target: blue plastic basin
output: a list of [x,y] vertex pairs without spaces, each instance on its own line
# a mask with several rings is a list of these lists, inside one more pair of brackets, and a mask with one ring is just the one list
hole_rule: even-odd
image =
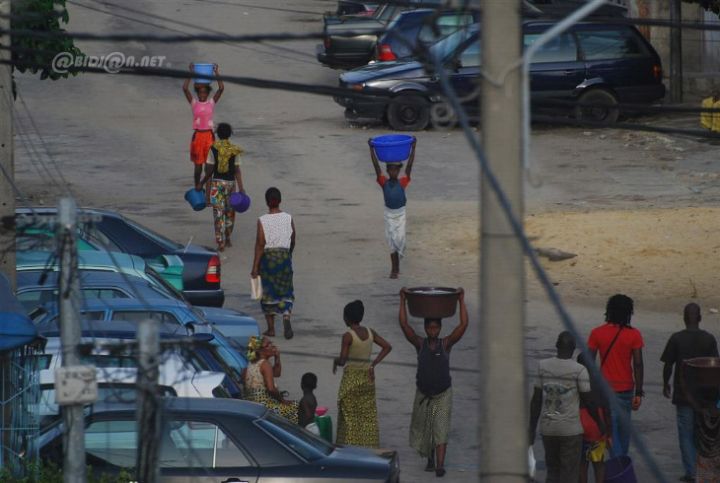
[[637,483],[637,479],[633,467],[632,460],[627,456],[621,456],[610,459],[606,463],[606,472],[605,483]]
[[194,211],[201,211],[206,207],[205,194],[202,190],[199,191],[193,188],[189,189],[191,190],[186,191],[184,198],[191,206]]
[[404,162],[409,158],[412,146],[414,140],[413,136],[393,134],[394,135],[383,135],[372,138],[370,143],[374,150],[379,161],[390,163]]
[[[214,64],[206,63],[197,63],[193,65],[193,69],[196,74],[211,76],[215,75],[214,74]],[[213,81],[210,79],[201,79],[195,78],[193,83],[200,84],[209,84]]]

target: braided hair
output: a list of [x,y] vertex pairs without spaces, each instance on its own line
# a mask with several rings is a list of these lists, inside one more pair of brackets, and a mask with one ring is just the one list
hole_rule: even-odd
[[624,326],[629,326],[634,310],[634,303],[633,299],[623,294],[617,294],[610,297],[607,302],[605,316],[607,321],[613,324]]

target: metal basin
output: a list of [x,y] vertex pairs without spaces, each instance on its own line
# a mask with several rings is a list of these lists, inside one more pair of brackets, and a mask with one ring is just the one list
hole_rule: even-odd
[[683,376],[688,384],[698,387],[720,387],[720,358],[710,357],[688,359],[683,362]]
[[457,289],[445,287],[415,287],[407,289],[406,296],[409,312],[413,317],[422,318],[439,319],[451,317],[456,313],[457,303],[459,293]]

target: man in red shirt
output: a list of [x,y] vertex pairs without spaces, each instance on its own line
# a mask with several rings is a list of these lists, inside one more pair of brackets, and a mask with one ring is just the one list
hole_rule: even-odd
[[601,372],[616,395],[621,411],[612,411],[612,446],[611,451],[613,456],[627,455],[630,441],[630,425],[631,411],[639,409],[643,395],[643,367],[642,348],[644,344],[640,331],[630,326],[634,308],[633,299],[620,293],[609,298],[606,307],[606,323],[593,329],[588,340],[588,347],[594,360],[599,351]]

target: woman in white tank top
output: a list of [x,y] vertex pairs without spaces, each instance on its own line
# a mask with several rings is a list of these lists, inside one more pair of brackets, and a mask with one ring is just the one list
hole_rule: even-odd
[[275,336],[275,315],[280,314],[283,318],[284,335],[286,339],[291,339],[293,335],[290,319],[294,301],[292,254],[295,244],[295,228],[290,214],[284,212],[280,210],[281,194],[277,188],[272,187],[267,190],[265,197],[269,212],[259,218],[257,225],[257,232],[254,261],[251,276],[254,278],[260,275],[263,289],[261,304],[268,326],[264,334],[271,337]]

